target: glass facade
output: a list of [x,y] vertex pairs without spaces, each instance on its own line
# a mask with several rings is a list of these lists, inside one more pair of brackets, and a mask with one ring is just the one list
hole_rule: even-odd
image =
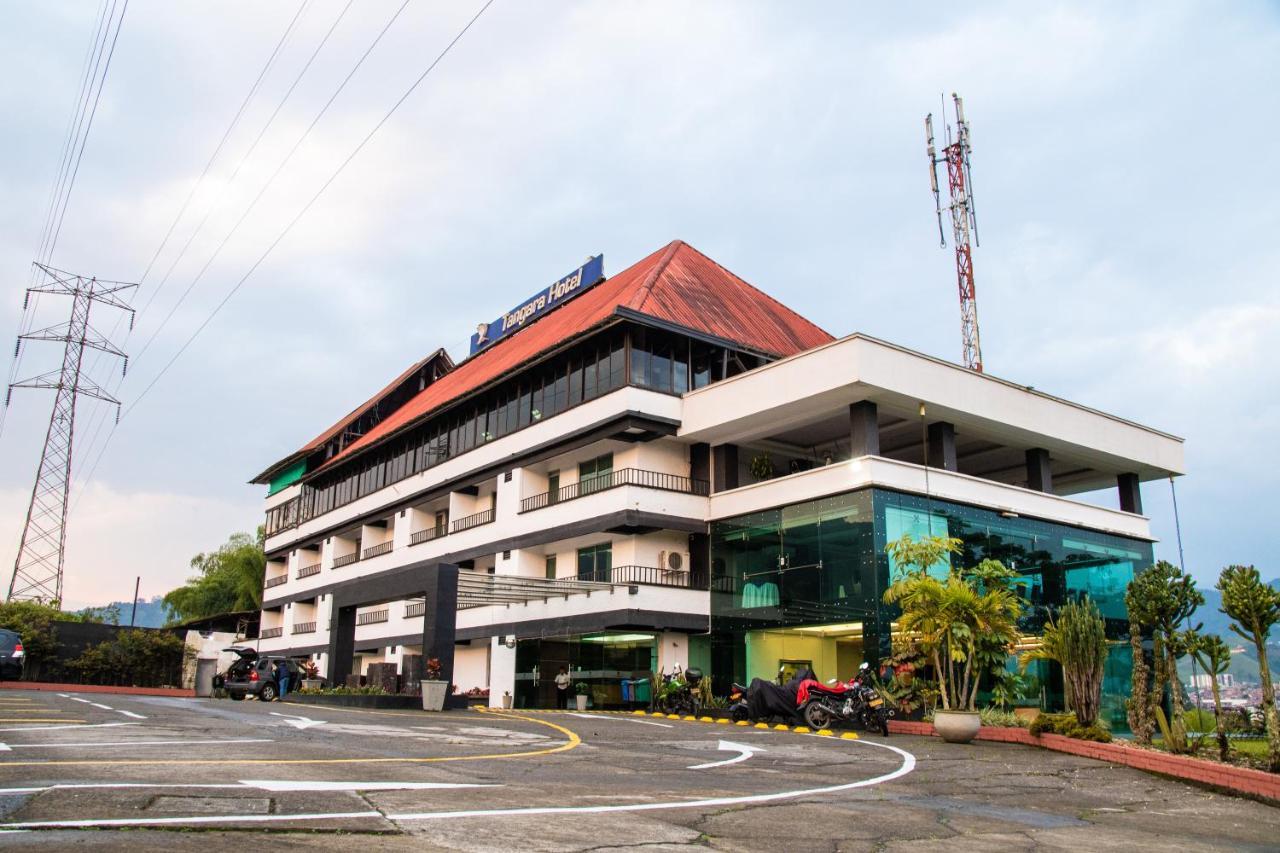
[[[1020,627],[1025,636],[1038,636],[1052,608],[1087,595],[1099,606],[1113,644],[1104,684],[1103,713],[1113,728],[1124,728],[1123,700],[1131,667],[1124,590],[1136,571],[1153,562],[1151,543],[1040,520],[1014,517],[990,510],[880,489],[868,489],[711,523],[713,672],[720,687],[754,677],[773,678],[779,669],[804,661],[814,666],[820,678],[847,677],[862,659],[874,663],[891,652],[894,610],[881,601],[894,570],[884,545],[903,536],[948,535],[962,540],[963,552],[951,558],[964,568],[987,558],[999,559],[1025,577],[1028,606]],[[1047,663],[1036,670],[1045,708],[1062,707],[1061,673]],[[945,574],[950,562],[941,562],[929,571]]]

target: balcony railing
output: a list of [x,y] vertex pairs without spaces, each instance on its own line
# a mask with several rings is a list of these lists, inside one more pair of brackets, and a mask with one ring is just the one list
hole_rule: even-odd
[[623,468],[598,476],[588,477],[570,485],[522,499],[520,512],[527,512],[627,485],[650,489],[700,495],[710,494],[709,482],[673,474],[636,468]]
[[426,602],[411,602],[406,605],[404,612],[404,618],[409,618],[423,616],[426,610]]
[[260,639],[271,639],[281,637],[285,628],[281,627],[267,628],[260,630]]
[[359,626],[387,622],[389,618],[389,609],[383,609],[379,610],[366,612],[358,615],[356,624]]
[[321,563],[315,563],[310,565],[299,568],[295,577],[299,580],[317,574],[321,571]]
[[461,518],[452,522],[451,527],[451,532],[456,533],[493,522],[495,518],[495,512],[492,508],[485,511]]
[[296,623],[292,626],[291,633],[295,635],[316,633],[316,621],[309,621],[311,622]]
[[333,558],[333,569],[341,568],[354,563],[360,559],[360,555],[358,551],[353,553]]
[[264,587],[268,589],[285,583],[288,579],[287,573],[286,574],[265,578]]
[[704,590],[708,589],[708,579],[705,574],[636,565],[613,566],[607,571],[588,572],[578,574],[578,580],[626,584],[650,585]]
[[427,528],[423,530],[412,533],[410,539],[410,546],[415,545],[430,541],[447,535],[449,529],[444,525],[440,525]]
[[364,549],[362,555],[362,559],[368,559],[388,553],[392,552],[393,544],[392,540],[383,543],[369,547]]

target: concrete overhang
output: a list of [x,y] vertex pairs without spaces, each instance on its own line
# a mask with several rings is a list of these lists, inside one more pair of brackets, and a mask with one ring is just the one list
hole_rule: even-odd
[[928,422],[948,421],[961,433],[1009,447],[1047,449],[1051,455],[1098,473],[1095,477],[1078,477],[1066,493],[1114,484],[1114,474],[1135,472],[1144,482],[1185,473],[1182,438],[1007,381],[860,334],[855,334],[686,394],[679,436],[685,440],[715,444],[752,442],[842,414],[850,404],[865,400],[875,402],[881,414],[919,422],[919,405],[924,404]]

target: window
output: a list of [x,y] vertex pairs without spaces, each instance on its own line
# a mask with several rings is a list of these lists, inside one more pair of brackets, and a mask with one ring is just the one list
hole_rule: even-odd
[[611,543],[605,543],[578,550],[578,579],[583,580],[607,582],[610,580],[612,564],[611,555]]
[[612,483],[613,464],[612,454],[608,453],[579,464],[579,494],[584,495],[599,490],[609,488]]
[[560,479],[560,472],[556,470],[548,473],[548,503],[556,503],[559,501]]
[[556,555],[553,554],[546,557],[545,566],[545,577],[549,580],[555,580],[557,575],[556,559]]

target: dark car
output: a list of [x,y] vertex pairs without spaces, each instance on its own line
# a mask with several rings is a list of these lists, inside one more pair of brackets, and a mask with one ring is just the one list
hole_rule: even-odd
[[24,676],[25,654],[20,635],[12,630],[0,629],[0,679],[19,680]]
[[221,684],[232,700],[241,701],[248,695],[256,696],[262,701],[273,701],[277,696],[277,684],[273,675],[273,666],[286,666],[289,672],[289,690],[299,689],[303,675],[297,661],[280,655],[260,655],[255,649],[237,647],[224,650],[237,653],[239,657],[221,677]]

